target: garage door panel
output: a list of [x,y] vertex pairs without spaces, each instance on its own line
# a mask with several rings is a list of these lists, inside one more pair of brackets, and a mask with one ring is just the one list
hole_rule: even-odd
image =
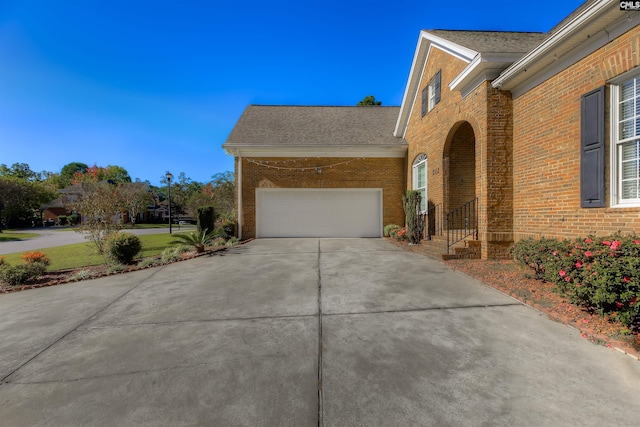
[[382,189],[256,189],[256,221],[258,237],[380,237],[382,226]]

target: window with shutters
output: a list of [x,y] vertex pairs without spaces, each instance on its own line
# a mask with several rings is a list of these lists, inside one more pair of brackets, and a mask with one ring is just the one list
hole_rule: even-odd
[[421,198],[420,204],[420,208],[421,212],[426,212],[426,206],[427,196],[426,192],[427,184],[427,177],[426,173],[427,167],[427,159],[426,154],[421,154],[417,156],[413,163],[413,190],[419,190]]
[[427,111],[431,111],[440,100],[441,82],[441,70],[439,70],[429,82],[427,87],[428,91],[428,104]]
[[612,204],[619,206],[640,206],[640,74],[612,86],[611,94],[612,102],[612,157]]

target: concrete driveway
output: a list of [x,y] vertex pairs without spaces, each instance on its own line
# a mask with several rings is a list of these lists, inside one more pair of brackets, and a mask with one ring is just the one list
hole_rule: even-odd
[[0,296],[0,424],[10,426],[134,425],[281,426],[517,426],[634,425],[640,409],[640,363],[627,356],[583,340],[578,333],[437,262],[401,250],[381,239],[260,239],[221,254],[119,276]]

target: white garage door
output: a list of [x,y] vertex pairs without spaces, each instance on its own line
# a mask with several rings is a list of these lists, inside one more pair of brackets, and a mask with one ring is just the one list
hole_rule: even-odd
[[292,189],[270,188],[268,189],[256,189],[256,214],[257,238],[273,237],[382,237],[382,189]]

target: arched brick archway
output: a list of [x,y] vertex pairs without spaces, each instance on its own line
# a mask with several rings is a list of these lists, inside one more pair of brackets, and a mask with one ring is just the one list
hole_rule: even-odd
[[444,208],[445,212],[455,209],[476,198],[476,139],[474,130],[470,123],[466,121],[459,121],[451,129],[448,134],[444,148],[443,155],[444,178],[443,182],[444,188]]

